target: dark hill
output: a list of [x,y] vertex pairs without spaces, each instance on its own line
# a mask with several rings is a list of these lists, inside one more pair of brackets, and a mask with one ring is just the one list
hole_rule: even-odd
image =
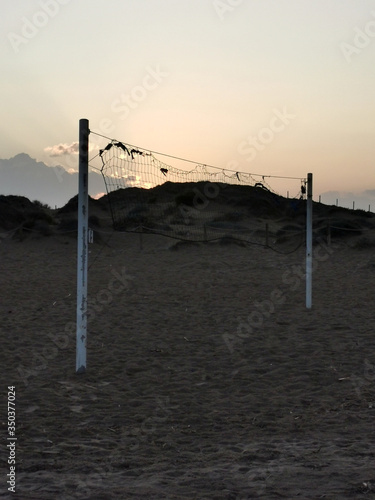
[[48,212],[48,208],[39,202],[31,202],[27,197],[11,195],[8,196],[0,195],[0,228],[4,230],[12,230],[27,223],[31,224],[37,221],[51,222],[52,218]]
[[[276,237],[284,236],[288,233],[301,233],[305,230],[306,212],[306,199],[291,199],[280,196],[261,186],[250,186],[200,182],[177,183],[167,182],[151,189],[129,188],[116,190],[100,199],[101,203],[106,203],[114,217],[116,229],[135,231],[144,230],[184,238],[203,237],[203,229],[195,231],[198,226],[205,227],[204,237],[207,238],[207,227],[213,235],[213,229],[236,235],[254,232],[254,228],[262,232],[267,221],[272,225]],[[326,236],[328,224],[333,237],[342,237],[361,234],[365,230],[375,227],[375,215],[361,210],[353,210],[313,202],[313,216],[315,236]]]
[[[264,239],[265,225],[269,226],[270,236],[276,240],[282,241],[297,234],[302,235],[305,229],[306,211],[306,199],[290,199],[279,196],[263,187],[220,184],[201,182],[177,183],[167,182],[151,189],[135,188],[119,189],[97,200],[89,197],[89,217],[97,229],[103,223],[110,228],[113,215],[115,228],[127,231],[145,231],[168,235],[181,239],[204,240],[227,236],[243,239],[258,236]],[[62,232],[76,233],[77,225],[78,196],[76,195],[60,209],[52,210],[47,206],[20,196],[0,196],[0,228],[4,231],[11,231],[17,228],[27,232],[37,231],[47,235]],[[316,237],[326,237],[329,225],[332,237],[342,237],[361,234],[375,228],[375,215],[361,210],[352,210],[313,202],[314,233]]]

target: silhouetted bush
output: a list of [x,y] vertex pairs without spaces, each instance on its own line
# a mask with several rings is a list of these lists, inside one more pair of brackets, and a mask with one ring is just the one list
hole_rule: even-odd
[[34,200],[33,203],[35,206],[41,209],[46,210],[52,210],[52,209],[48,204],[40,202],[39,200]]
[[90,226],[93,226],[100,227],[100,220],[98,216],[94,215],[90,215],[88,218],[88,222]]
[[60,223],[58,227],[58,231],[61,232],[73,235],[73,236],[77,234],[78,228],[78,220],[75,218],[68,218],[60,221]]
[[368,238],[368,237],[363,236],[357,239],[352,246],[356,249],[367,249],[374,248],[375,246],[375,241]]
[[198,196],[196,195],[198,194],[193,191],[187,191],[183,193],[180,193],[182,194],[176,196],[175,201],[177,205],[184,204],[182,205],[190,206],[194,206],[194,199]]

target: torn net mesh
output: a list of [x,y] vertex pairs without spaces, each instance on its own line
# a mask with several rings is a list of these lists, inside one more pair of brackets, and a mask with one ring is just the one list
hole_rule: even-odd
[[255,242],[264,240],[264,223],[255,221],[254,217],[270,217],[289,209],[296,210],[298,203],[303,197],[303,186],[295,199],[291,199],[285,208],[282,197],[276,194],[266,182],[265,177],[247,173],[224,170],[197,163],[192,170],[180,169],[159,160],[152,152],[142,151],[120,142],[112,141],[98,153],[102,162],[101,171],[105,182],[114,228],[119,230],[133,232],[151,232],[183,240],[200,241],[211,241],[226,237]]

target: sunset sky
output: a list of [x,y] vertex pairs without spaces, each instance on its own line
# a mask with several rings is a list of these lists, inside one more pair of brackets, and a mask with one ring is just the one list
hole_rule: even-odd
[[[68,169],[77,168],[76,144],[79,118],[89,118],[90,129],[104,135],[145,148],[224,168],[270,175],[305,177],[308,171],[314,174],[314,198],[329,191],[339,191],[344,196],[375,199],[375,3],[371,0],[41,0],[18,0],[3,3],[1,16],[2,108],[0,157],[6,159],[23,152],[52,166],[61,165]],[[106,145],[97,137],[91,136],[92,147]],[[295,190],[292,182],[285,189]]]

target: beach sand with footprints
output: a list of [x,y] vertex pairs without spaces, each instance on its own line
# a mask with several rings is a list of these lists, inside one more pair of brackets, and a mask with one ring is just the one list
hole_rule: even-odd
[[[8,492],[6,482],[9,466],[4,459],[0,498],[35,499],[218,499],[337,499],[370,498],[375,492],[374,446],[375,390],[375,222],[368,214],[340,211],[335,216],[346,229],[355,223],[359,232],[333,233],[330,247],[324,238],[314,243],[313,309],[305,308],[304,247],[280,237],[275,251],[262,245],[240,244],[225,238],[209,243],[179,243],[172,239],[152,234],[140,234],[112,233],[109,212],[98,206],[95,213],[97,226],[94,243],[90,247],[87,373],[75,375],[76,253],[73,210],[55,227],[49,220],[24,226],[19,217],[3,229],[0,245],[1,321],[1,384],[3,396],[2,431],[4,440],[8,436],[5,401],[8,386],[16,387],[16,493]],[[241,224],[277,223],[258,214]]]

